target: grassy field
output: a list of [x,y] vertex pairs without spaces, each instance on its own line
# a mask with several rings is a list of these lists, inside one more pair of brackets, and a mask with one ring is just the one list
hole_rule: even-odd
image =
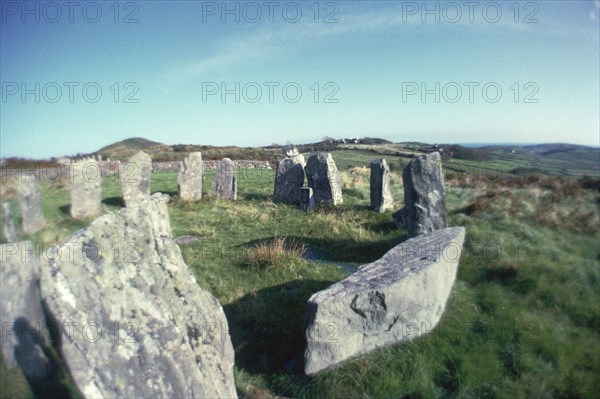
[[[600,178],[600,150],[596,148],[573,146],[562,148],[558,145],[546,145],[542,146],[510,147],[503,146],[485,147],[491,158],[486,162],[452,157],[443,162],[448,171],[463,172],[480,176],[522,174],[538,174],[578,179],[584,176]],[[375,145],[353,144],[341,144],[339,150],[332,153],[344,153],[343,158],[357,159],[355,165],[365,160],[375,157],[384,157],[390,162],[395,162],[399,164],[406,164],[412,156],[422,154],[431,145],[426,145],[414,143],[402,143],[400,144],[379,144]],[[515,148],[515,153],[511,152],[511,148]]]
[[[394,227],[390,213],[378,214],[369,210],[368,169],[362,168],[373,158],[371,153],[346,150],[332,152],[342,171],[345,204],[336,208],[322,208],[307,214],[294,205],[272,203],[273,170],[239,170],[238,202],[219,201],[206,194],[199,203],[189,204],[177,201],[176,174],[153,174],[152,189],[175,195],[169,207],[174,236],[191,235],[202,237],[199,241],[181,247],[184,259],[202,287],[215,295],[224,307],[236,356],[235,377],[239,396],[251,398],[291,397],[310,398],[517,398],[547,397],[564,398],[595,398],[600,390],[600,251],[599,244],[600,213],[598,193],[557,178],[540,178],[527,181],[452,178],[446,183],[450,225],[467,227],[467,237],[459,268],[459,274],[442,319],[433,332],[414,341],[382,349],[314,377],[305,377],[302,372],[305,343],[303,335],[304,305],[311,294],[344,277],[362,263],[371,262],[407,238],[404,230]],[[69,193],[65,184],[43,184],[44,209],[49,227],[29,238],[40,243],[57,243],[65,240],[87,222],[73,223],[68,216]],[[285,256],[266,267],[252,267],[257,245],[272,243],[283,236],[307,247],[305,257]],[[0,391],[2,397],[32,397],[36,396],[18,371],[7,371],[2,361]],[[122,205],[119,186],[112,176],[103,180],[104,211],[117,211]],[[392,187],[398,210],[403,204],[401,177],[394,173]],[[17,209],[13,192],[5,186],[3,196]],[[205,192],[209,191],[211,176],[206,175]],[[400,157],[390,162],[407,162]]]

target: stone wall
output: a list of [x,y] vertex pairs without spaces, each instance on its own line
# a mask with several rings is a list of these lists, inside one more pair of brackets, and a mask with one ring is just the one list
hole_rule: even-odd
[[[51,182],[56,181],[62,177],[67,178],[69,175],[70,166],[66,164],[59,168],[48,168],[33,170],[27,170],[25,173],[35,175],[40,180]],[[236,169],[266,169],[271,170],[272,168],[268,161],[244,160],[233,160],[234,164],[236,165]],[[179,172],[183,161],[173,161],[171,162],[153,162],[153,173]],[[100,161],[98,164],[101,170],[102,176],[110,176],[118,173],[118,169],[119,161]],[[204,170],[216,170],[219,161],[211,160],[203,162]],[[9,167],[6,172],[2,171],[8,176],[17,176],[20,172],[17,170],[11,172]],[[78,160],[78,162],[85,162],[85,160]]]

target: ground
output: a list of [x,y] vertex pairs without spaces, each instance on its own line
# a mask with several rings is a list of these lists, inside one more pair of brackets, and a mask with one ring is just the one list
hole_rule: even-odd
[[[177,200],[176,174],[153,174],[152,189],[174,195],[169,207],[174,236],[191,235],[202,237],[198,242],[182,246],[183,257],[202,287],[215,295],[224,307],[236,355],[235,378],[240,397],[259,398],[282,397],[331,398],[412,398],[597,397],[600,387],[600,299],[599,192],[582,188],[578,181],[549,177],[490,180],[484,176],[467,177],[454,173],[447,180],[447,204],[450,226],[466,226],[467,236],[457,279],[444,314],[436,329],[420,339],[379,350],[312,378],[302,374],[304,304],[311,294],[344,277],[361,264],[373,261],[407,238],[404,230],[393,225],[390,211],[380,215],[369,210],[368,162],[374,155],[369,152],[346,149],[332,152],[343,174],[344,204],[336,208],[323,208],[309,214],[301,212],[295,204],[272,203],[273,170],[240,170],[238,202],[217,201],[208,194],[199,203],[187,204]],[[28,238],[45,245],[66,240],[75,230],[85,227],[89,221],[73,222],[68,217],[69,194],[66,183],[42,184],[47,228]],[[263,266],[251,266],[258,246],[282,237],[307,249],[305,256],[284,255]],[[31,389],[17,371],[7,372],[2,362],[0,397],[34,397]],[[105,211],[117,211],[122,204],[118,184],[111,176],[102,181]],[[403,205],[401,176],[394,172],[392,188],[397,210]],[[18,209],[10,185],[4,185],[2,196]],[[410,159],[399,155],[387,160],[400,166]],[[210,187],[210,176],[206,176],[205,191]]]

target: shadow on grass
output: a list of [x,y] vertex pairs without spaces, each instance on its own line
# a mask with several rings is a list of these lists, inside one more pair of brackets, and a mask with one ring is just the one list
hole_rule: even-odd
[[101,202],[106,205],[109,206],[121,207],[125,207],[124,201],[122,197],[118,197],[114,196],[116,197],[108,197],[102,200]]
[[[320,254],[323,258],[318,260],[322,260],[340,262],[365,263],[369,263],[381,258],[384,254],[397,245],[406,240],[406,234],[399,236],[392,236],[385,239],[371,242],[348,239],[328,239],[297,236],[285,236],[289,240],[294,241],[308,246],[309,252]],[[244,248],[252,248],[259,244],[273,241],[276,237],[271,237],[262,239],[252,240],[238,246]]]
[[301,280],[294,280],[283,284],[270,287],[246,295],[234,302],[223,307],[228,320],[230,333],[235,352],[236,365],[241,369],[253,374],[286,372],[296,374],[303,374],[303,358],[306,345],[304,334],[304,321],[305,305],[308,299],[312,294],[329,286],[333,282],[327,281]]
[[42,302],[43,311],[46,317],[47,327],[44,334],[38,331],[39,326],[32,326],[27,319],[20,317],[14,320],[13,327],[17,343],[14,349],[14,357],[35,398],[58,398],[65,399],[83,397],[74,384],[68,369],[63,360],[59,355],[61,338],[58,329],[59,324],[48,311],[46,304]]
[[272,199],[272,195],[257,193],[245,193],[243,194],[242,195],[244,200],[250,201],[265,202],[270,202]]
[[69,215],[70,217],[70,213],[71,205],[69,204],[61,206],[60,205],[59,210],[65,215]]

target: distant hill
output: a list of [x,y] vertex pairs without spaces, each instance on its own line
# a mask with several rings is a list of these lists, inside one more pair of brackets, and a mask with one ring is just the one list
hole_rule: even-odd
[[587,146],[561,143],[551,143],[547,144],[542,144],[518,146],[486,146],[485,149],[494,154],[501,160],[510,161],[517,163],[522,166],[533,165],[544,173],[550,175],[557,175],[578,178],[585,176],[600,177],[600,148]]
[[156,145],[163,145],[163,144],[146,139],[137,137],[138,138],[129,138],[102,148],[97,152],[99,153],[109,151],[113,151],[120,148],[124,148],[141,149]]
[[273,161],[280,157],[281,149],[271,149],[247,147],[246,148],[233,146],[218,147],[206,145],[183,144],[169,145],[153,141],[137,137],[139,138],[130,138],[104,147],[93,154],[100,155],[106,159],[125,161],[138,152],[142,150],[147,153],[151,157],[153,161],[180,161],[184,159],[192,152],[201,152],[204,160],[220,159],[227,157],[234,160],[245,159]]
[[523,150],[533,154],[542,155],[549,155],[554,153],[574,151],[583,150],[594,150],[594,148],[586,146],[560,143],[553,143],[551,144],[543,144],[531,145],[523,146]]

